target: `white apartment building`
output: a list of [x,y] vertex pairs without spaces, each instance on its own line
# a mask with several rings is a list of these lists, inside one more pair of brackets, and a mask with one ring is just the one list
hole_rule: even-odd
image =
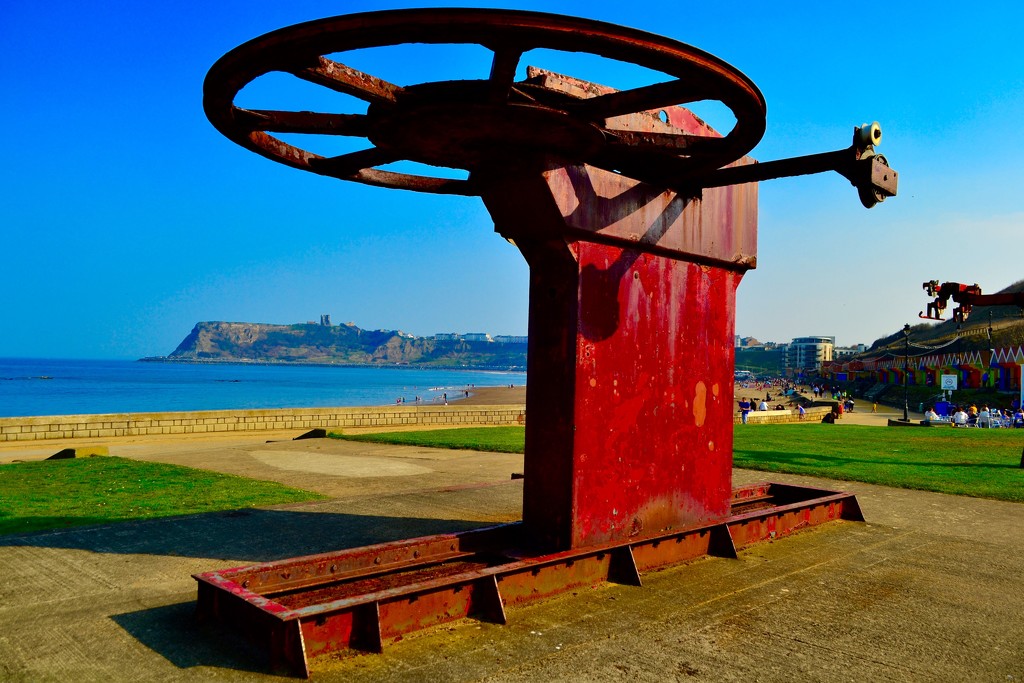
[[786,353],[786,366],[787,374],[795,374],[805,370],[811,370],[820,368],[823,361],[833,361],[833,352],[835,345],[835,336],[811,336],[806,337],[794,338],[787,348]]

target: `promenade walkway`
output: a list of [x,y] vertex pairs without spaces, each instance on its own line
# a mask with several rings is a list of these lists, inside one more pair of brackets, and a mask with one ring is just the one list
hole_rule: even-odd
[[[428,632],[389,647],[385,654],[314,662],[316,681],[619,681],[1024,680],[1024,590],[1024,505],[737,470],[736,485],[765,479],[855,491],[869,523],[837,523],[743,551],[738,560],[711,559],[643,576],[644,587],[604,586],[510,612],[506,627],[469,621]],[[183,440],[132,444],[124,455],[300,484],[333,496],[324,502],[0,537],[0,681],[271,681],[257,655],[215,629],[194,624],[195,585],[191,573],[519,519],[522,488],[510,475],[522,469],[522,456],[377,446],[327,440],[265,443],[265,439]]]

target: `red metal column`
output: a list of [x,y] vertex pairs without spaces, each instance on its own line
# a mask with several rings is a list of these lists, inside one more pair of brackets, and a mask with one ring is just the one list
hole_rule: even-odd
[[530,265],[530,302],[524,509],[527,537],[550,549],[576,548],[728,516],[731,491],[735,290],[745,270],[753,266],[756,243],[756,184],[708,190],[701,199],[684,198],[589,166],[555,166],[535,175],[503,180],[500,188],[483,196],[499,231],[518,245]]

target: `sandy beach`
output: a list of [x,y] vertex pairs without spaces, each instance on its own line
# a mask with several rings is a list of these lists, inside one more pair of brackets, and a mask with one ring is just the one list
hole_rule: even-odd
[[455,402],[460,405],[514,405],[525,404],[526,385],[516,385],[511,388],[507,386],[497,387],[478,387],[471,390],[469,398],[458,398]]

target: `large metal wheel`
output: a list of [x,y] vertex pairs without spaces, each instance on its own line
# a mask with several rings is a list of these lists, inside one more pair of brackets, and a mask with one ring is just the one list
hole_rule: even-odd
[[[309,22],[271,32],[229,52],[212,66],[204,85],[204,108],[212,124],[231,140],[270,159],[322,175],[379,186],[437,193],[479,195],[479,176],[546,157],[592,165],[665,186],[733,162],[751,150],[764,134],[766,109],[762,94],[748,78],[725,62],[686,44],[648,33],[600,22],[534,12],[470,9],[416,9],[354,14]],[[479,44],[494,52],[488,80],[442,81],[401,87],[324,57],[351,50],[408,43]],[[514,78],[523,53],[535,48],[587,53],[638,65],[669,75],[670,80],[624,91],[579,98]],[[237,93],[251,81],[276,70],[368,102],[366,114],[347,114],[245,109],[233,105]],[[614,117],[703,100],[721,101],[737,118],[734,128],[722,137],[620,131],[608,125]],[[330,157],[321,156],[273,137],[272,132],[363,137],[371,144],[366,150]],[[403,160],[470,171],[468,181],[391,172],[376,167]]]

